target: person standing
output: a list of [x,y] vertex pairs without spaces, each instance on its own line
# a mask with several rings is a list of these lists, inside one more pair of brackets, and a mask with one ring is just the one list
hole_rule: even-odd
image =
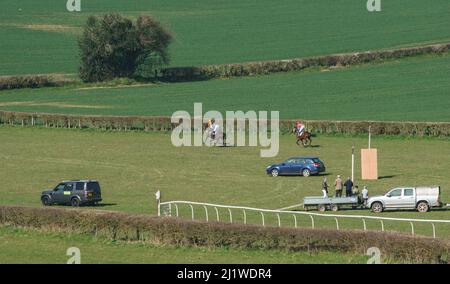
[[369,195],[368,191],[367,186],[364,186],[362,191],[361,194],[362,192],[362,197],[364,205],[367,206],[367,201],[369,197]]
[[327,198],[328,196],[328,185],[327,180],[325,177],[322,184],[322,188],[323,198]]
[[338,197],[342,197],[342,195],[343,183],[340,175],[338,175],[336,179],[334,184],[335,188],[335,196]]
[[352,195],[353,183],[349,176],[344,184],[346,189],[346,197],[351,197]]

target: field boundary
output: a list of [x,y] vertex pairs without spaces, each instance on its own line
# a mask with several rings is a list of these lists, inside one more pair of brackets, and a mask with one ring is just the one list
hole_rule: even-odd
[[242,77],[246,76],[265,75],[282,72],[291,72],[298,71],[313,67],[325,67],[329,68],[365,64],[373,62],[382,62],[392,59],[397,59],[429,54],[442,54],[450,51],[450,43],[440,43],[442,44],[421,45],[417,46],[400,48],[335,54],[291,59],[279,60],[259,61],[242,63],[209,65],[185,67],[174,67],[162,69],[162,80],[170,82],[199,81],[219,78]]
[[[205,211],[205,222],[209,221],[208,207],[214,208],[216,213],[216,222],[220,221],[219,213],[217,208],[228,209],[230,223],[233,223],[233,215],[231,209],[238,209],[243,211],[241,213],[244,217],[244,225],[247,225],[247,219],[246,210],[258,212],[261,214],[261,226],[266,227],[264,213],[271,213],[277,215],[278,227],[282,227],[281,222],[280,214],[287,214],[292,215],[294,222],[294,227],[297,228],[297,215],[308,215],[311,219],[311,228],[314,229],[315,225],[314,216],[317,216],[329,218],[334,218],[336,225],[336,229],[340,230],[338,218],[347,218],[360,219],[362,222],[363,230],[367,232],[366,219],[379,220],[381,227],[381,231],[384,232],[384,225],[383,221],[388,221],[409,222],[411,227],[411,234],[415,236],[414,223],[416,222],[427,223],[431,224],[433,238],[436,238],[436,228],[434,223],[444,223],[450,225],[450,220],[439,220],[421,219],[403,218],[383,217],[359,215],[352,215],[330,214],[296,211],[292,211],[268,209],[263,209],[250,207],[226,205],[222,205],[207,203],[187,201],[167,201],[159,204],[158,209],[158,216],[164,213],[172,217],[172,204],[175,208],[175,213],[176,217],[179,217],[179,213],[178,204],[182,204],[189,205],[191,210],[191,220],[195,220],[194,205],[202,206]],[[164,206],[167,206],[168,211],[164,211]]]
[[[20,112],[0,110],[0,124],[26,126],[40,126],[52,128],[71,128],[83,129],[90,128],[94,129],[118,131],[170,131],[176,128],[179,123],[173,123],[170,116],[110,116],[88,115],[73,115],[42,113]],[[305,124],[308,131],[317,134],[346,134],[355,135],[368,133],[370,126],[372,135],[386,135],[420,137],[450,137],[450,122],[412,122],[390,121],[338,121],[316,120],[302,120]],[[291,133],[295,125],[296,119],[285,119],[279,121],[280,133],[284,134]],[[193,118],[193,131],[199,131],[199,129],[195,129],[195,123]],[[204,129],[206,124],[200,122]]]
[[183,220],[176,218],[133,214],[109,211],[57,208],[43,208],[12,206],[0,206],[0,224],[6,225],[39,229],[45,231],[54,231],[86,234],[111,240],[138,241],[160,245],[164,244],[182,246],[217,247],[269,250],[302,251],[313,253],[322,251],[366,253],[368,248],[373,247],[379,248],[383,259],[412,263],[448,263],[450,244],[447,240],[387,232],[352,230],[329,230],[325,229],[264,227],[251,225],[231,224],[220,222],[206,222]]

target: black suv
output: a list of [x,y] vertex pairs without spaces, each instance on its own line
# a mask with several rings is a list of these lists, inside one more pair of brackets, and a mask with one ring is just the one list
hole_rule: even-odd
[[43,191],[41,197],[41,201],[44,206],[48,206],[54,204],[69,204],[73,206],[88,205],[95,205],[102,200],[101,195],[101,190],[98,181],[92,180],[72,180],[68,181],[64,181],[56,186],[53,190],[49,190]]

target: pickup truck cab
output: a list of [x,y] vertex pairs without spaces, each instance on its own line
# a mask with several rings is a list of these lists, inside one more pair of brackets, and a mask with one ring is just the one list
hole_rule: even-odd
[[102,200],[100,186],[98,181],[94,180],[72,180],[68,181],[64,181],[60,183],[53,189],[46,190],[42,192],[41,197],[41,201],[44,206],[49,206],[55,204],[78,206],[86,204],[87,205],[92,205],[96,204]]
[[433,186],[431,187],[400,187],[392,189],[382,196],[378,196],[370,197],[367,202],[367,206],[371,208],[372,212],[379,213],[386,209],[415,209],[420,212],[428,212],[434,207],[438,207],[442,206],[440,199],[440,186]]

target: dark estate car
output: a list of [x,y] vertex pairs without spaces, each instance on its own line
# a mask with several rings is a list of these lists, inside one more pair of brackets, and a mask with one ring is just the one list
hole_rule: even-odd
[[42,192],[41,199],[43,205],[48,206],[54,204],[60,204],[76,206],[85,205],[92,205],[96,204],[102,200],[101,195],[101,190],[98,181],[92,180],[73,180],[69,181],[64,181],[56,186],[53,190],[47,190]]
[[281,163],[268,166],[266,169],[267,174],[269,174],[275,177],[279,175],[301,175],[306,177],[311,175],[318,174],[325,171],[325,166],[323,162],[319,158],[315,156],[305,156],[303,157],[293,157],[288,159]]

